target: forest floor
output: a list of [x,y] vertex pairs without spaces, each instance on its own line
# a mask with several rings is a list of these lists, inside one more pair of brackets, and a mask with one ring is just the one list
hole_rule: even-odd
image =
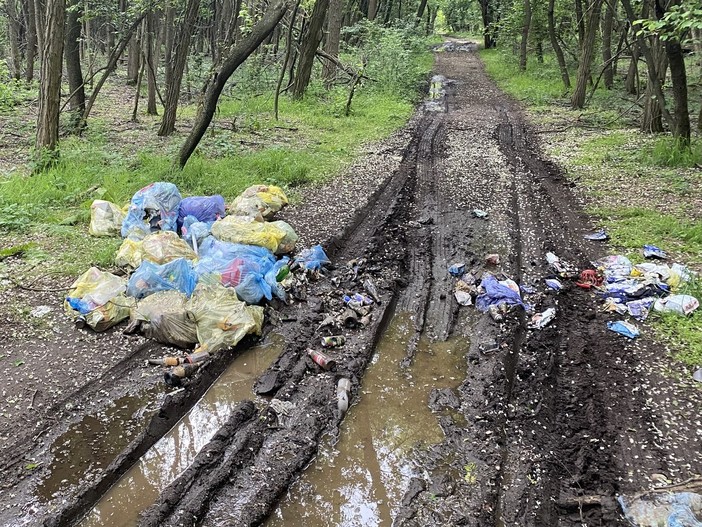
[[[606,246],[582,238],[595,228],[559,167],[545,158],[521,110],[488,79],[472,45],[457,51],[437,53],[434,73],[444,77],[442,96],[419,108],[407,126],[373,148],[351,168],[325,184],[303,190],[303,200],[280,215],[300,233],[302,246],[321,242],[335,266],[321,280],[301,280],[288,303],[271,305],[263,342],[281,345],[276,359],[255,379],[250,399],[233,405],[216,434],[208,436],[198,454],[144,509],[138,520],[87,517],[83,525],[258,525],[264,522],[320,450],[333,449],[355,414],[352,406],[346,420],[337,408],[337,379],[351,379],[349,399],[357,403],[370,395],[363,378],[394,319],[405,317],[403,348],[390,389],[409,392],[426,363],[439,372],[429,383],[431,418],[442,433],[438,442],[410,444],[415,467],[397,502],[389,504],[395,525],[625,525],[616,497],[690,479],[702,473],[701,392],[648,335],[631,341],[606,329],[610,316],[599,312],[595,296],[568,283],[559,295],[548,291],[542,279],[550,275],[545,255],[549,250],[582,269],[606,252]],[[1,360],[3,408],[0,413],[2,492],[1,525],[76,525],[110,487],[178,422],[233,360],[254,343],[249,341],[205,364],[184,390],[164,387],[160,369],[144,365],[147,358],[169,352],[164,347],[117,329],[99,335],[74,328],[63,314],[60,292],[10,286],[1,309],[0,354],[13,360]],[[529,329],[524,311],[512,310],[502,322],[456,302],[448,267],[459,261],[477,273],[488,271],[536,288],[527,298],[538,312],[555,306],[556,319],[543,330]],[[364,329],[343,329],[347,344],[331,352],[338,365],[333,373],[315,366],[304,351],[326,333],[319,327],[328,315],[343,312],[342,294],[361,290],[366,279],[374,280],[382,301],[373,305],[372,322]],[[456,385],[445,387],[440,366],[457,358]],[[428,353],[423,343],[452,342],[450,351]],[[360,518],[338,521],[330,515],[318,525],[357,525]],[[24,271],[25,261],[9,258],[9,275]],[[282,516],[288,526],[303,524],[300,518]],[[499,264],[486,264],[486,254],[499,254]],[[488,218],[473,217],[472,209],[486,210]],[[374,411],[383,419],[385,409],[381,403]],[[373,517],[365,525],[388,524]],[[134,503],[120,504],[124,516]]]

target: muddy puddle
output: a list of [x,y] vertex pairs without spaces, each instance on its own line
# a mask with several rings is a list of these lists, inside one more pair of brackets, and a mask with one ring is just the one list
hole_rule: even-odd
[[140,513],[156,501],[161,491],[189,466],[199,451],[225,422],[238,402],[253,398],[252,385],[255,379],[275,360],[282,350],[284,342],[281,336],[271,333],[266,344],[255,346],[243,352],[214,383],[189,412],[140,459],[105,495],[80,523],[80,527],[96,527],[100,526],[123,527],[136,525]]
[[360,402],[351,408],[343,423],[338,443],[333,446],[321,443],[319,456],[292,487],[264,525],[270,527],[301,525],[308,527],[338,527],[390,525],[412,477],[420,474],[421,466],[418,457],[423,446],[440,442],[444,438],[436,417],[426,405],[433,388],[457,388],[465,373],[465,354],[470,343],[464,338],[452,338],[445,342],[431,342],[421,338],[416,357],[410,368],[399,367],[415,329],[408,314],[396,314],[383,334],[371,363],[363,377]]
[[89,473],[106,468],[112,461],[139,433],[158,408],[159,395],[163,392],[162,387],[155,386],[135,395],[129,395],[118,399],[107,409],[95,415],[89,415],[70,427],[65,433],[58,437],[51,448],[53,460],[50,466],[50,474],[37,489],[37,494],[46,501],[50,500],[59,490],[78,483]]

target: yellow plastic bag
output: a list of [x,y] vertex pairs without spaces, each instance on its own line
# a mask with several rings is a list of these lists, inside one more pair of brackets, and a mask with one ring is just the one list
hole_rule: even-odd
[[91,206],[91,219],[89,229],[89,234],[96,236],[110,236],[119,235],[121,227],[125,214],[116,204],[103,200],[94,200]]
[[115,264],[120,267],[130,267],[136,269],[141,265],[143,258],[143,241],[137,241],[126,238],[122,243],[115,257]]
[[271,223],[253,221],[251,218],[245,218],[237,216],[228,216],[223,219],[217,221],[213,224],[211,229],[212,235],[220,240],[228,242],[252,245],[264,247],[273,252],[277,250],[280,244],[286,237],[287,233],[275,225]]
[[162,231],[155,232],[145,237],[142,242],[143,258],[151,261],[160,265],[164,264],[179,258],[194,260],[197,256],[191,247],[173,231]]
[[184,294],[178,291],[170,290],[168,291],[160,291],[146,297],[140,301],[130,310],[130,321],[141,321],[141,332],[146,337],[167,344],[183,348],[189,348],[198,341],[195,322],[189,317],[186,308],[188,301]]
[[201,283],[196,286],[187,307],[188,315],[196,324],[200,351],[216,352],[220,350],[233,347],[247,334],[256,334],[260,336],[264,318],[263,308],[259,306],[248,306],[237,298],[236,292],[219,284],[207,284]]
[[287,222],[280,220],[269,223],[278,228],[285,233],[285,237],[280,241],[278,246],[274,252],[277,254],[285,254],[293,251],[299,238],[294,230]]
[[73,316],[82,317],[88,325],[97,331],[103,331],[128,317],[130,308],[133,304],[133,299],[129,299],[123,294],[126,290],[126,280],[110,273],[101,271],[95,267],[91,267],[73,283],[64,303],[66,311]]
[[258,221],[270,219],[288,203],[287,197],[281,188],[273,185],[254,185],[248,188],[237,197],[229,208],[229,212],[234,215],[247,216],[253,217]]

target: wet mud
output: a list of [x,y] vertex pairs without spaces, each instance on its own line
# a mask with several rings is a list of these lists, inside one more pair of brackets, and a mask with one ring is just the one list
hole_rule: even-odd
[[[617,494],[647,489],[655,472],[679,481],[702,471],[700,440],[693,428],[666,428],[666,404],[638,386],[654,387],[664,398],[674,394],[676,419],[695,421],[700,391],[674,383],[661,369],[643,370],[657,352],[651,342],[628,343],[606,329],[593,297],[569,285],[559,295],[546,290],[542,280],[549,275],[544,255],[549,250],[583,268],[605,249],[581,238],[591,227],[558,168],[543,158],[521,111],[488,80],[472,46],[456,43],[438,50],[431,97],[394,144],[392,169],[365,191],[366,201],[334,228],[320,227],[319,237],[335,265],[322,279],[299,279],[288,303],[269,306],[266,344],[277,338],[284,344],[269,359],[273,362],[235,398],[215,397],[225,408],[205,425],[189,424],[208,431],[186,446],[165,435],[199,400],[221,374],[253,341],[209,361],[183,390],[164,389],[159,372],[143,366],[144,359],[162,350],[147,344],[79,394],[87,403],[56,408],[62,421],[48,425],[32,443],[16,446],[14,457],[2,463],[9,498],[0,512],[1,524],[15,525],[114,525],[108,502],[130,506],[129,498],[108,497],[96,508],[92,507],[126,474],[126,487],[137,470],[157,491],[141,497],[128,523],[142,525],[400,525],[624,525],[615,500]],[[529,330],[524,312],[514,310],[499,323],[472,307],[458,306],[448,265],[459,262],[477,273],[488,271],[536,288],[526,299],[539,311],[555,306],[558,317],[543,330]],[[369,309],[363,328],[345,315],[344,294],[362,291],[370,278],[381,296]],[[308,348],[320,350],[322,336],[344,334],[346,345],[328,351],[337,367],[327,371],[309,359]],[[351,407],[347,413],[338,408],[337,384],[348,378]],[[312,205],[285,213],[291,224],[318,216]],[[180,461],[160,464],[163,449],[188,452]],[[153,461],[156,472],[168,474],[157,482],[145,476],[143,467]],[[104,439],[116,427],[122,432],[118,442]],[[486,254],[498,254],[499,264],[485,262]],[[31,462],[38,466],[29,476],[22,468]],[[474,216],[474,208],[488,212],[487,219]],[[314,228],[307,225],[306,237],[314,238]]]

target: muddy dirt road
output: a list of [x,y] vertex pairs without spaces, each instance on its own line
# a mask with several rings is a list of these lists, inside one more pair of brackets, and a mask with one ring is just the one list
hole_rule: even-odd
[[[291,303],[272,305],[258,361],[246,354],[246,345],[207,364],[184,390],[165,389],[158,371],[143,367],[144,358],[163,352],[160,347],[144,341],[129,341],[125,356],[36,416],[31,435],[16,425],[2,450],[3,498],[1,525],[341,525],[624,525],[615,497],[649,488],[658,475],[679,482],[702,472],[700,391],[666,376],[666,356],[643,337],[632,344],[608,330],[592,296],[568,283],[560,294],[548,293],[542,279],[550,275],[544,253],[551,251],[582,268],[606,249],[581,237],[591,226],[557,167],[543,159],[519,109],[488,80],[471,46],[464,50],[437,52],[435,98],[419,110],[406,129],[371,150],[356,166],[324,187],[310,190],[303,204],[283,214],[308,243],[323,242],[335,265],[321,280],[300,280],[291,292]],[[529,330],[523,310],[513,310],[500,323],[471,307],[458,306],[448,265],[464,261],[467,269],[504,275],[536,289],[527,299],[539,311],[555,306],[557,319],[543,330]],[[373,490],[360,498],[361,507],[343,509],[349,497],[333,492],[325,502],[291,503],[316,493],[303,472],[315,457],[328,458],[347,441],[350,433],[371,435],[358,462],[374,482],[372,488],[386,487],[381,500]],[[366,328],[326,326],[328,316],[344,315],[343,294],[362,290],[367,279],[373,280],[381,299],[370,307]],[[305,353],[322,336],[342,331],[347,344],[330,352],[337,363],[335,371],[319,369]],[[345,414],[337,408],[337,385],[340,378],[350,379],[349,401],[359,403]],[[314,465],[327,486],[335,487],[350,476]],[[216,387],[246,383],[240,396],[224,396]],[[208,402],[196,402],[234,358],[234,364],[214,386]],[[401,477],[387,481],[388,463],[408,466]],[[315,519],[303,514],[306,507],[326,511]],[[499,265],[484,263],[488,253],[499,254]],[[115,483],[109,503],[97,501]],[[388,451],[377,445],[401,436]],[[486,219],[472,216],[473,208],[489,212]],[[167,433],[194,406],[186,422]],[[398,418],[401,407],[418,409]],[[377,404],[360,412],[365,399]]]

